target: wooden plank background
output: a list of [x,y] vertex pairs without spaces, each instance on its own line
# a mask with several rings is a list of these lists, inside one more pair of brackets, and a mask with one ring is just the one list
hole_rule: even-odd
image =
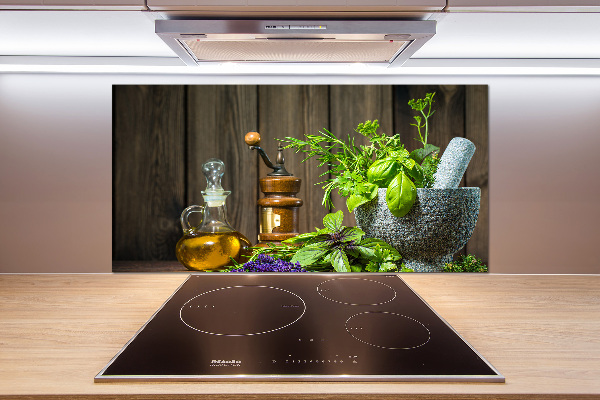
[[113,260],[163,259],[174,255],[174,247],[180,233],[179,222],[176,216],[181,213],[185,197],[185,106],[185,88],[181,86],[115,86],[113,96],[113,256]]
[[[182,235],[179,219],[181,211],[190,204],[203,204],[201,193],[206,183],[200,167],[208,158],[219,158],[225,162],[224,189],[233,191],[227,202],[229,223],[255,243],[258,232],[258,223],[256,201],[259,197],[258,180],[269,172],[255,152],[248,149],[244,142],[245,132],[258,130],[262,138],[261,145],[271,157],[275,157],[278,137],[299,137],[326,128],[341,139],[353,134],[358,144],[363,144],[363,137],[353,131],[359,122],[378,119],[383,133],[399,133],[408,151],[418,147],[416,128],[411,126],[414,113],[407,104],[410,99],[424,97],[426,93],[435,92],[435,113],[431,121],[429,142],[440,146],[443,151],[450,140],[457,136],[468,138],[475,143],[477,149],[462,182],[463,186],[479,186],[482,191],[481,210],[475,232],[462,253],[471,253],[488,263],[489,220],[488,165],[488,88],[484,85],[198,85],[191,86],[150,85],[118,85],[113,88],[113,270],[118,270],[124,261],[147,261],[176,260],[174,250],[176,242]],[[287,170],[302,179],[302,188],[298,196],[305,202],[300,211],[300,232],[307,232],[321,226],[323,216],[330,211],[321,205],[323,190],[314,184],[327,178],[317,176],[327,170],[312,160],[302,163],[303,155],[289,150],[285,154]],[[345,225],[355,225],[354,216],[347,212],[344,198],[334,195],[333,202],[334,208],[345,210]]]

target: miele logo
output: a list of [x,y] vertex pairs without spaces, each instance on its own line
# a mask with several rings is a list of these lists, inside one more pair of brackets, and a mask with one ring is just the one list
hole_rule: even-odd
[[213,359],[210,364],[211,367],[217,367],[230,366],[228,367],[237,366],[241,366],[241,360],[234,360],[236,359],[228,360],[217,360]]

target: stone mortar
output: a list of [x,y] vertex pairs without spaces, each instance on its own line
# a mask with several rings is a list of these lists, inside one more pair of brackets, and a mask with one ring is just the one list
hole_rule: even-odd
[[384,240],[399,251],[406,267],[418,272],[442,272],[445,264],[451,261],[453,255],[467,243],[477,222],[480,205],[480,187],[463,187],[452,189],[418,188],[416,201],[408,214],[400,218],[393,216],[389,210],[385,198],[386,188],[379,189],[378,197],[370,202],[357,207],[354,211],[358,227],[364,231],[367,237],[372,237]]

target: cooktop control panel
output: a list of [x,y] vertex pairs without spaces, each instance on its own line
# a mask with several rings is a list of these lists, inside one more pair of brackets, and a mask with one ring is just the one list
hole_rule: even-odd
[[201,273],[191,275],[95,378],[96,382],[112,381],[295,380],[318,381],[467,381],[504,382],[504,378],[463,339],[397,275],[379,274],[343,274],[297,273],[275,274]]

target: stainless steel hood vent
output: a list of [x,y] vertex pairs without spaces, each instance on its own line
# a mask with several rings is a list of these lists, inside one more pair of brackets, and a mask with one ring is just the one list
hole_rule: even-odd
[[436,22],[431,20],[416,21],[364,20],[295,21],[289,20],[157,20],[155,27],[156,32],[176,53],[188,65],[198,65],[209,62],[264,62],[287,63],[377,63],[389,66],[400,66],[417,50],[435,34]]

